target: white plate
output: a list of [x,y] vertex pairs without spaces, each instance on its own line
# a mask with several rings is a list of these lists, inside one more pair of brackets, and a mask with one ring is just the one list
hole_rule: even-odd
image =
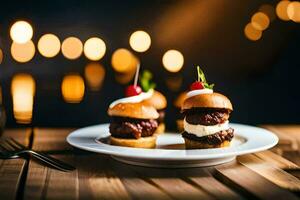
[[230,123],[230,126],[235,129],[235,136],[230,147],[209,149],[188,150],[184,149],[184,141],[180,133],[165,133],[160,135],[157,140],[157,145],[156,149],[146,149],[115,146],[108,144],[106,141],[109,135],[108,124],[97,125],[79,129],[71,133],[67,138],[67,142],[71,145],[80,149],[100,153],[111,155],[115,159],[130,164],[143,166],[160,167],[189,167],[210,166],[224,163],[233,160],[236,156],[260,151],[268,149],[276,145],[278,141],[278,137],[270,131],[260,128],[246,125]]

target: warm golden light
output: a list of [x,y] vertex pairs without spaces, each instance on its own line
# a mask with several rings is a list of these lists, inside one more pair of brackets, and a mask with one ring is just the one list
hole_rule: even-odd
[[287,10],[288,17],[293,21],[296,22],[300,22],[300,2],[296,1],[292,2],[288,5]]
[[35,52],[35,48],[34,44],[31,40],[26,43],[22,44],[21,44],[13,42],[11,46],[11,54],[13,58],[17,61],[22,63],[30,61],[34,56]]
[[101,64],[97,63],[89,63],[85,68],[85,78],[91,90],[96,91],[100,89],[104,80],[105,76],[105,69]]
[[260,30],[255,29],[252,24],[253,23],[248,23],[245,28],[244,31],[246,37],[250,40],[255,41],[260,39],[262,35],[262,31]]
[[11,84],[11,91],[13,102],[13,110],[14,116],[17,122],[20,123],[30,123],[32,119],[32,115],[34,99],[35,91],[35,82],[32,76],[28,74],[18,74],[13,77]]
[[132,49],[138,52],[143,52],[147,51],[150,47],[151,43],[151,39],[149,34],[144,31],[137,31],[133,33],[132,33],[129,40],[129,43]]
[[183,54],[176,50],[168,50],[163,56],[162,60],[163,66],[164,64],[165,69],[171,72],[177,72],[182,68],[184,63],[184,59]]
[[78,103],[83,99],[85,90],[84,80],[83,79],[80,75],[76,74],[69,74],[71,75],[66,75],[63,79],[61,87],[62,93],[62,95],[65,101],[69,103]]
[[138,65],[139,61],[129,50],[122,48],[120,49],[118,49],[113,53],[111,61],[112,66],[116,72],[124,73],[135,70],[136,66]]
[[0,65],[2,63],[3,59],[3,52],[0,48]]
[[94,61],[100,60],[104,55],[106,51],[106,46],[103,40],[99,38],[94,37],[87,40],[84,45],[84,53],[87,58]]
[[278,17],[282,20],[287,21],[291,20],[290,19],[287,13],[287,9],[289,4],[290,4],[290,1],[284,0],[283,0],[279,2],[276,7],[276,13]]
[[16,21],[12,26],[10,30],[10,35],[12,39],[15,43],[19,43],[22,44],[27,42],[31,39],[33,35],[33,31],[32,27],[28,22],[24,21]]
[[260,6],[259,11],[265,14],[269,17],[270,21],[271,21],[275,20],[276,16],[275,9],[272,5],[268,4],[264,4]]
[[42,55],[45,57],[50,58],[55,56],[59,53],[61,44],[59,39],[56,35],[52,34],[45,34],[39,39],[38,44],[38,49],[41,55]]
[[70,37],[68,38],[67,38],[63,41],[61,49],[63,54],[66,58],[71,59],[71,60],[79,58],[81,56],[83,49],[83,45],[81,41],[78,38],[74,37]]
[[256,13],[252,16],[251,21],[252,25],[255,29],[263,31],[264,30],[269,27],[270,21],[267,15],[261,12],[258,12]]

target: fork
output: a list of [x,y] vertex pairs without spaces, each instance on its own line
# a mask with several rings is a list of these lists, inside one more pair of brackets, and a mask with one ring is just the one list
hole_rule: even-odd
[[31,155],[37,159],[53,167],[62,171],[71,171],[76,169],[72,166],[59,160],[42,153],[34,151],[26,147],[12,138],[6,138],[8,139],[4,139],[0,140],[0,147],[3,151],[0,154],[0,158],[3,159],[10,159],[14,158],[23,157],[26,155],[30,154]]

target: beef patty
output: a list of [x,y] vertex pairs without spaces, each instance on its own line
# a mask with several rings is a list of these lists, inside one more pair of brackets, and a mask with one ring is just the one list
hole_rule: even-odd
[[230,110],[224,109],[209,109],[197,108],[194,108],[184,111],[186,121],[190,124],[198,125],[199,124],[208,126],[210,125],[214,125],[223,123],[228,120],[230,112]]
[[109,129],[110,132],[113,137],[122,138],[135,138],[137,139],[141,137],[145,137],[153,135],[153,134],[158,126],[158,124],[156,120],[152,119],[146,120],[148,119],[137,119],[129,118],[117,117],[113,117],[113,122],[110,124]]
[[206,143],[212,145],[219,145],[226,140],[231,141],[234,136],[234,129],[230,128],[229,129],[218,132],[214,134],[201,137],[199,137],[195,135],[190,133],[184,132],[182,134],[183,137],[191,140],[198,141],[204,143]]

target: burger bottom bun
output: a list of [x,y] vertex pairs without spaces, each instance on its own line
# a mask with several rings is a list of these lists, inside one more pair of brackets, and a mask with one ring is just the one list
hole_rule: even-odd
[[163,134],[165,131],[165,123],[160,123],[157,128],[155,132],[155,134]]
[[216,148],[226,147],[230,146],[230,141],[226,140],[219,145],[212,145],[205,143],[204,143],[197,141],[192,140],[185,138],[184,137],[185,143],[186,150],[187,149],[199,149]]
[[176,119],[177,130],[180,132],[184,131],[183,122],[183,120],[181,119],[177,120]]
[[139,148],[155,148],[156,146],[156,136],[144,137],[142,137],[138,139],[130,139],[118,138],[110,136],[110,144],[118,146],[132,147]]

